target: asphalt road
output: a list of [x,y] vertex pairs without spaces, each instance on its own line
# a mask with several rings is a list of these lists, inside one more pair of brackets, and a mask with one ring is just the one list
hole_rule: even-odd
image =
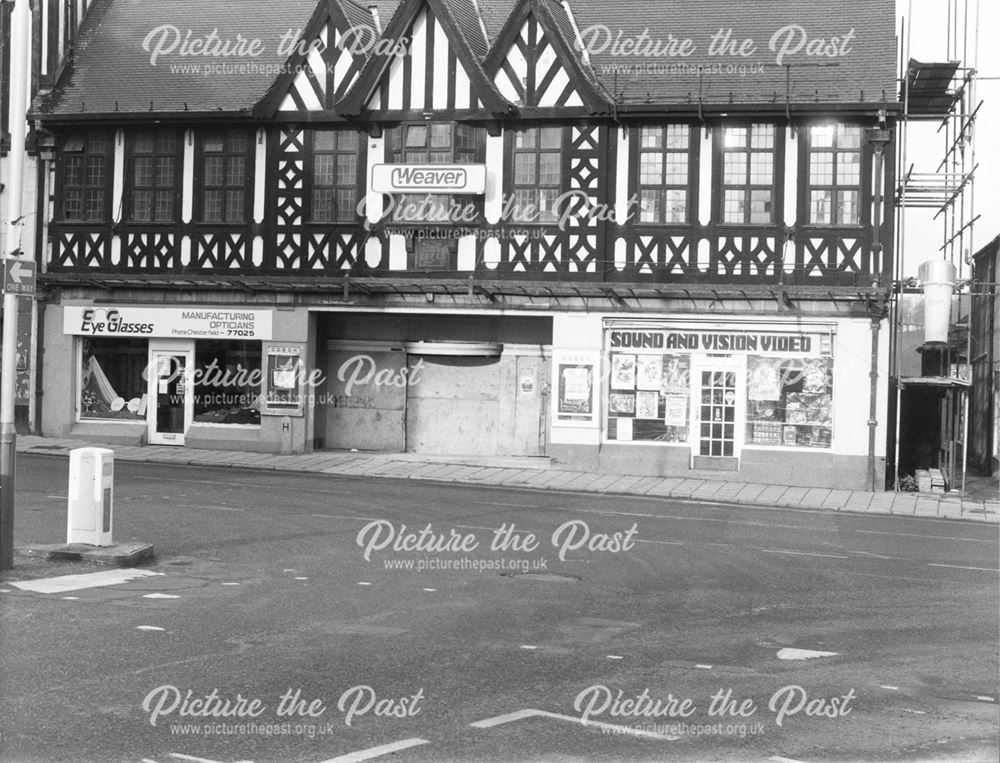
[[[998,528],[994,525],[452,485],[118,463],[115,539],[152,541],[158,554],[150,575],[121,584],[56,593],[20,591],[11,581],[93,571],[89,566],[43,563],[21,556],[0,587],[0,758],[4,761],[362,761],[381,751],[401,761],[647,760],[652,761],[995,761],[998,757]],[[64,541],[66,460],[20,456],[16,532],[18,545]]]

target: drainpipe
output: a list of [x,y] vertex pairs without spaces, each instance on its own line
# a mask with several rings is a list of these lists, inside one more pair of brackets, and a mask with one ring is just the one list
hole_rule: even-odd
[[[868,460],[867,465],[869,490],[875,492],[877,488],[876,451],[878,391],[878,365],[880,324],[884,316],[885,306],[881,301],[876,304],[869,303],[869,313],[871,320],[870,404],[868,424]],[[884,149],[891,139],[891,133],[885,126],[885,114],[880,112],[880,123],[879,128],[867,130],[867,141],[872,145],[874,154],[874,184],[875,194],[872,221],[872,259],[879,264],[880,271],[884,271],[882,260],[883,247],[881,237],[884,173]],[[876,283],[881,284],[881,278]]]

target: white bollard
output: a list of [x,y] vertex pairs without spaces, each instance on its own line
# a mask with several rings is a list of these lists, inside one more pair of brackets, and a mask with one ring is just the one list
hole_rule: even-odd
[[78,448],[70,451],[67,534],[67,543],[80,543],[98,546],[113,546],[112,535],[113,495],[113,451],[105,448]]

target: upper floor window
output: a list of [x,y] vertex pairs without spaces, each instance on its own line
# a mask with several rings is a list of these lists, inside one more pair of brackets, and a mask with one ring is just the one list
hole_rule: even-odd
[[809,222],[818,225],[859,225],[861,174],[861,127],[834,124],[812,126],[809,132]]
[[62,149],[62,218],[67,221],[88,222],[99,222],[107,219],[107,189],[111,158],[107,136],[101,133],[71,135],[65,142]]
[[130,136],[130,168],[127,174],[131,184],[129,219],[134,222],[169,222],[174,220],[177,189],[178,140],[176,134],[170,131],[154,131],[146,130]]
[[[484,128],[461,124],[434,122],[402,124],[386,132],[386,154],[394,163],[415,164],[467,164],[485,161],[485,132]],[[457,203],[451,194],[399,194],[394,201],[394,213],[401,222],[470,222],[481,214],[481,202],[471,197],[461,197],[465,200],[455,208]]]
[[352,130],[317,130],[312,133],[312,176],[310,221],[315,222],[352,222],[357,219],[358,189],[361,184],[358,177],[359,159],[359,137],[357,132]]
[[512,187],[514,200],[512,222],[541,223],[555,222],[558,217],[557,203],[562,189],[563,128],[559,127],[530,127],[514,131],[512,156],[513,160]]
[[239,129],[212,130],[204,136],[202,148],[201,218],[203,222],[237,223],[243,222],[247,216],[248,183],[249,179],[248,168],[249,139],[246,131]]
[[669,125],[653,127],[641,127],[639,139],[639,222],[655,224],[686,223],[688,218],[690,143],[690,128],[686,125]]
[[754,125],[726,127],[723,132],[723,194],[722,222],[735,224],[769,224],[773,222],[775,203],[775,126],[770,124],[752,124]]

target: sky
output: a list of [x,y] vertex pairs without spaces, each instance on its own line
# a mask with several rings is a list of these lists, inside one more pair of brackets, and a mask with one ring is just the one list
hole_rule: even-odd
[[[974,142],[976,169],[974,188],[974,214],[968,214],[968,200],[966,207],[968,220],[976,214],[983,215],[973,228],[971,254],[976,252],[1000,234],[1000,100],[1000,47],[997,43],[997,32],[1000,28],[1000,0],[896,0],[897,32],[901,30],[903,17],[910,25],[910,57],[924,62],[949,60],[947,44],[948,7],[957,7],[960,21],[968,8],[968,66],[975,65],[978,75],[976,99],[983,102],[976,121]],[[903,250],[903,277],[916,276],[919,264],[927,260],[940,258],[944,235],[942,219],[932,220],[933,212],[919,209],[905,210]],[[911,124],[907,144],[907,165],[914,165],[914,172],[935,172],[946,151],[944,132],[937,133],[940,122]],[[976,8],[979,4],[978,51],[976,56]],[[904,35],[899,41],[905,52],[906,39]],[[968,276],[968,266],[963,266],[963,275]]]

